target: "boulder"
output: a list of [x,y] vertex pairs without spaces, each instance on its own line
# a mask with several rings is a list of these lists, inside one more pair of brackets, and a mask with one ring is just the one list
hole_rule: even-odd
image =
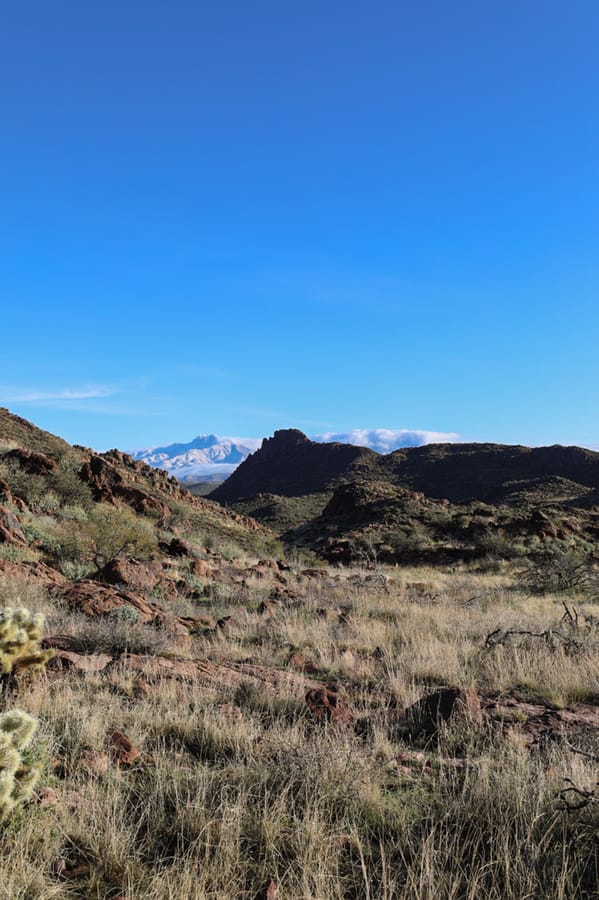
[[149,564],[133,559],[128,559],[119,557],[105,565],[97,576],[97,580],[113,585],[119,585],[143,591],[151,591],[161,580],[157,572],[158,564]]
[[42,453],[28,450],[24,448],[15,448],[4,455],[4,460],[15,460],[23,470],[32,475],[48,476],[58,470],[58,465],[53,459]]
[[128,606],[136,610],[140,621],[158,626],[175,635],[187,635],[195,626],[195,620],[177,616],[155,603],[148,601],[138,592],[128,591],[89,580],[67,585],[60,593],[70,608],[77,609],[89,616],[105,615],[117,609]]
[[27,542],[18,519],[10,510],[5,507],[0,507],[0,543],[7,543],[17,545],[25,546]]
[[406,710],[406,718],[410,725],[417,731],[432,734],[436,732],[442,724],[457,719],[461,719],[470,723],[480,723],[482,719],[482,712],[480,700],[476,692],[472,689],[451,688],[447,687],[438,690],[424,697]]
[[52,568],[41,562],[14,562],[0,559],[0,575],[6,575],[11,577],[22,578],[43,584],[49,587],[61,587],[68,583],[64,575],[57,570]]
[[101,751],[89,750],[84,750],[80,755],[78,761],[79,766],[98,775],[106,775],[109,769],[109,758],[107,754]]
[[300,671],[310,673],[314,673],[318,672],[318,668],[312,660],[304,654],[296,651],[290,657],[288,662],[289,666]]
[[120,732],[116,731],[111,735],[112,755],[114,760],[118,766],[131,766],[141,758],[141,752],[127,736]]
[[354,720],[354,714],[349,704],[340,697],[338,691],[324,685],[310,690],[305,694],[305,700],[312,715],[316,721],[337,724],[351,724]]

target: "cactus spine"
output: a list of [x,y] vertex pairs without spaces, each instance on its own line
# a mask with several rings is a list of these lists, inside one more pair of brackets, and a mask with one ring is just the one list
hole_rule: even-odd
[[44,619],[41,614],[32,614],[27,608],[8,608],[3,610],[0,614],[0,673],[5,677],[25,670],[29,672],[43,669],[45,665],[54,654],[54,650],[41,650],[39,646]]
[[24,765],[22,753],[29,743],[37,727],[37,722],[31,715],[19,710],[12,710],[0,715],[0,820],[8,816],[17,805],[26,801],[31,797],[40,773],[36,768]]

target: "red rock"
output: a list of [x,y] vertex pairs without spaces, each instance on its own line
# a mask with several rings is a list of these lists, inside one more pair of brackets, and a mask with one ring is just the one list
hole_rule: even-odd
[[257,609],[258,615],[273,615],[277,612],[280,607],[280,601],[271,599],[266,599],[260,603]]
[[157,571],[157,564],[149,564],[132,559],[128,559],[119,557],[105,565],[98,575],[98,580],[111,585],[122,585],[127,588],[131,588],[150,592],[160,581]]
[[135,654],[122,654],[119,661],[123,668],[138,674],[140,681],[146,684],[159,684],[164,679],[172,679],[176,681],[202,686],[203,690],[219,694],[224,693],[228,694],[245,685],[251,685],[260,691],[267,691],[271,694],[304,697],[308,689],[324,690],[325,686],[320,682],[289,671],[244,663],[233,663],[219,664],[209,660],[178,660],[165,657],[147,656]]
[[51,458],[42,453],[32,451],[22,448],[15,448],[4,455],[4,459],[15,460],[28,474],[46,476],[58,470],[58,464]]
[[174,537],[166,547],[166,552],[173,557],[183,557],[194,556],[195,552],[192,545],[178,537]]
[[59,803],[59,797],[57,792],[53,788],[46,786],[36,791],[33,798],[33,802],[43,808],[55,806]]
[[304,672],[313,673],[318,672],[318,668],[314,662],[301,652],[294,652],[290,657],[288,663],[293,668]]
[[318,721],[325,722],[330,722],[334,724],[347,724],[354,721],[354,714],[347,702],[340,698],[338,692],[323,686],[319,688],[309,690],[304,697],[313,717]]
[[41,562],[22,562],[18,563],[0,559],[0,574],[14,576],[43,584],[49,586],[61,586],[67,584],[67,579],[58,571]]
[[217,570],[204,560],[198,559],[193,559],[191,566],[191,571],[193,575],[199,578],[206,577],[213,577],[217,574]]
[[157,604],[147,601],[143,596],[136,592],[122,590],[90,580],[84,580],[68,586],[60,593],[70,607],[79,610],[90,616],[104,615],[112,611],[126,606],[133,607],[137,612],[141,622],[156,624],[172,634],[187,636],[190,628],[194,628],[195,620],[179,617],[161,607]]
[[281,900],[281,895],[279,891],[278,887],[275,881],[271,880],[266,891],[265,900]]
[[114,659],[106,654],[81,654],[71,651],[57,649],[55,655],[49,662],[47,667],[51,669],[62,668],[72,669],[82,673],[90,673],[103,671]]
[[21,525],[17,517],[8,509],[0,506],[0,543],[6,543],[24,546],[28,544],[21,528]]
[[[156,515],[162,518],[166,518],[171,514],[168,505],[127,482],[119,470],[104,458],[94,453],[88,461],[84,463],[80,471],[80,476],[82,480],[90,485],[95,500],[114,503],[116,498],[122,500],[137,512],[148,515]],[[118,463],[123,462],[120,458],[114,457]]]
[[114,732],[111,736],[111,742],[113,746],[113,757],[118,766],[130,766],[141,758],[141,752],[127,736],[120,732]]
[[109,758],[107,754],[100,751],[86,750],[80,754],[78,762],[80,766],[98,775],[104,775],[108,772],[109,766]]

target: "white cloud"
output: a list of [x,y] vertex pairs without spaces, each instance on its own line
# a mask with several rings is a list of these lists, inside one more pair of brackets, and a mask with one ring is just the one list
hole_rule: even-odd
[[329,432],[312,436],[312,439],[318,442],[339,442],[368,447],[380,453],[388,453],[404,447],[415,447],[433,443],[454,443],[462,440],[459,434],[421,430],[401,429],[384,429],[356,429],[342,433]]
[[116,388],[108,386],[87,386],[79,388],[71,388],[51,390],[27,389],[0,386],[0,403],[41,404],[67,403],[84,400],[101,399],[113,396],[116,392]]

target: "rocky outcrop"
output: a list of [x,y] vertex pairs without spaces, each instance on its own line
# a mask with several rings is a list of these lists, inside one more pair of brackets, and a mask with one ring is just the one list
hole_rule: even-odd
[[116,500],[121,500],[137,512],[146,515],[154,515],[164,518],[169,516],[169,508],[167,504],[137,487],[130,485],[117,468],[98,455],[92,455],[90,459],[84,463],[80,471],[80,476],[82,480],[90,485],[95,500],[114,504]]
[[4,455],[4,460],[8,460],[16,462],[28,474],[40,476],[47,476],[57,471],[58,467],[57,463],[51,458],[43,453],[33,451],[23,448],[15,448]]
[[187,635],[196,628],[196,620],[178,616],[149,601],[140,593],[121,589],[89,580],[85,580],[74,584],[69,584],[60,591],[60,595],[70,608],[79,610],[89,616],[102,616],[124,607],[131,607],[138,614],[138,621],[157,626],[174,635]]
[[112,746],[112,753],[113,759],[118,766],[128,767],[136,763],[141,757],[141,752],[131,740],[130,738],[121,732],[115,731],[110,738]]
[[160,581],[161,566],[158,562],[147,563],[132,559],[118,557],[110,562],[101,569],[97,576],[97,580],[107,584],[120,586],[138,591],[151,591]]
[[49,587],[54,586],[62,586],[68,583],[66,578],[57,570],[41,562],[16,562],[0,559],[0,575],[29,580],[43,584]]
[[0,507],[0,543],[6,543],[24,546],[27,542],[18,519],[11,510],[4,507]]
[[305,700],[312,716],[316,721],[338,725],[352,723],[355,719],[355,715],[349,704],[339,694],[338,690],[330,686],[320,685],[319,687],[310,689],[305,696]]

